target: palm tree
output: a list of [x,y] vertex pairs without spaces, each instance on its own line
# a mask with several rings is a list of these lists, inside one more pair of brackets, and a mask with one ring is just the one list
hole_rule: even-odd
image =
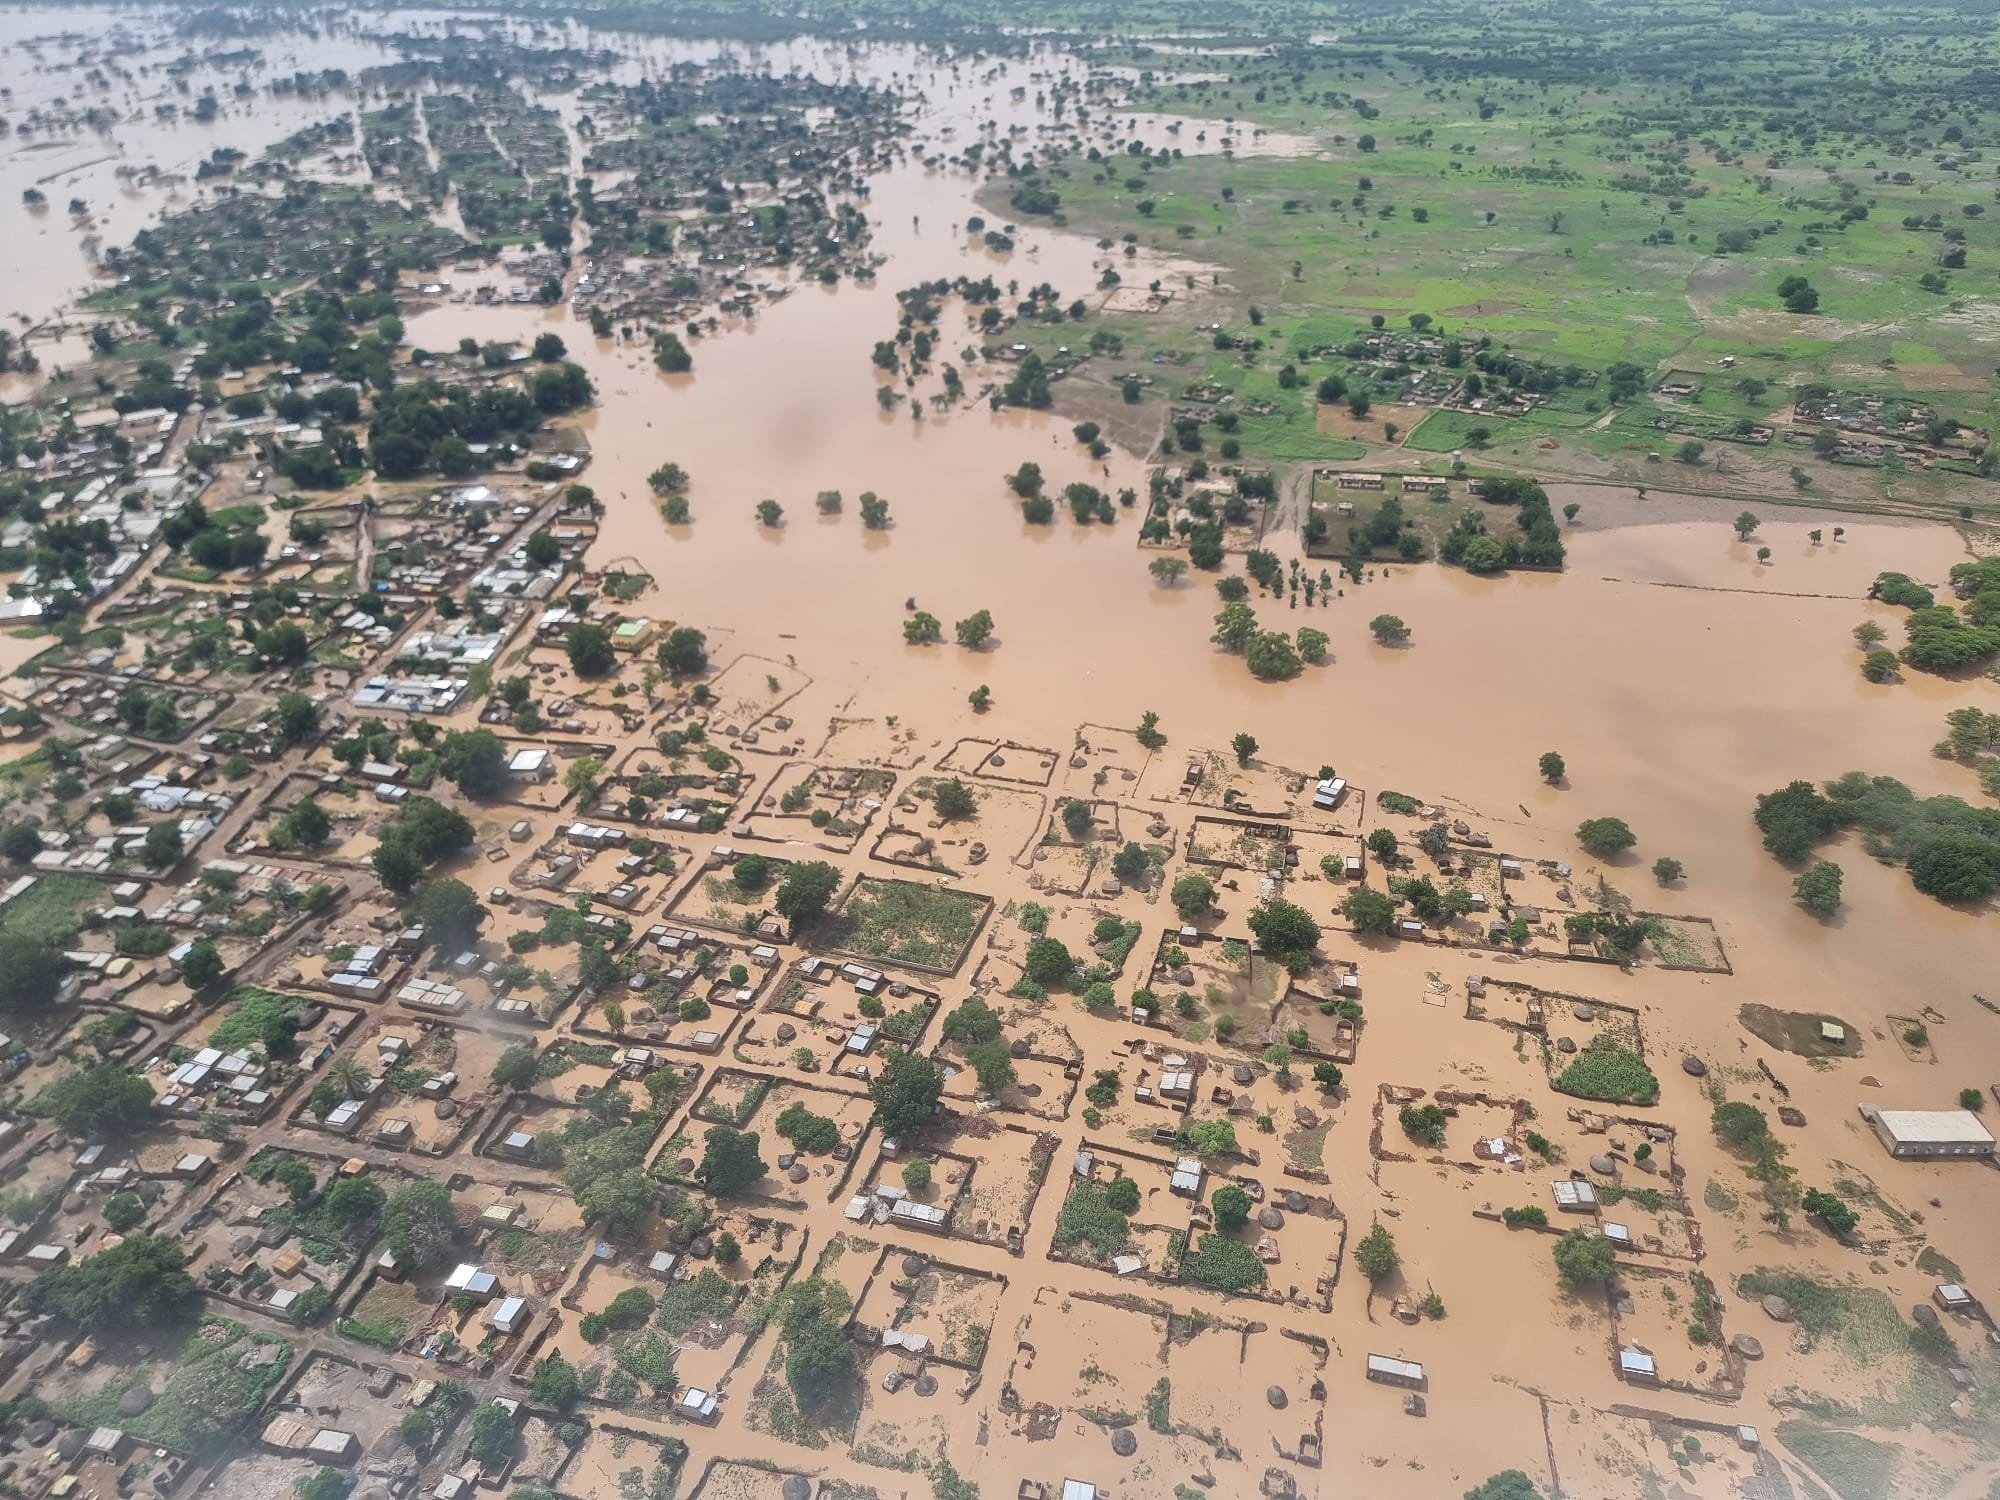
[[358,1060],[350,1056],[342,1056],[330,1065],[325,1076],[326,1081],[341,1091],[343,1097],[349,1099],[361,1097],[372,1077]]

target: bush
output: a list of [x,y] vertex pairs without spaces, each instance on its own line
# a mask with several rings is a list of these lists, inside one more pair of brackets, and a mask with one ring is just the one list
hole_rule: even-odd
[[1509,1207],[1502,1210],[1501,1216],[1504,1224],[1510,1228],[1526,1226],[1545,1227],[1549,1221],[1545,1209],[1535,1205],[1522,1207]]
[[1611,1240],[1581,1229],[1571,1229],[1555,1244],[1553,1253],[1562,1285],[1572,1291],[1609,1282],[1616,1273],[1615,1253]]
[[1355,1245],[1355,1262],[1372,1285],[1379,1283],[1394,1273],[1400,1267],[1400,1255],[1390,1231],[1378,1223]]
[[1418,1105],[1406,1102],[1399,1112],[1399,1122],[1406,1135],[1419,1144],[1435,1147],[1442,1145],[1445,1138],[1447,1118],[1442,1108],[1435,1104]]
[[812,1113],[802,1102],[795,1102],[780,1114],[775,1124],[776,1133],[792,1142],[800,1151],[823,1155],[839,1144],[839,1128],[832,1119]]

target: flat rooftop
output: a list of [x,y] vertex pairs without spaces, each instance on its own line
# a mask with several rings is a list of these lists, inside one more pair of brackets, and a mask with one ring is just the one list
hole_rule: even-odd
[[1994,1136],[1973,1112],[1966,1110],[1881,1110],[1877,1112],[1882,1125],[1899,1140],[1914,1143],[1993,1142]]

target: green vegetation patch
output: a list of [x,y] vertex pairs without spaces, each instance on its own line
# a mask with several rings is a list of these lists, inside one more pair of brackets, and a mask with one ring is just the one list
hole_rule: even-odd
[[1651,1105],[1658,1100],[1660,1082],[1637,1052],[1615,1041],[1600,1037],[1587,1045],[1566,1067],[1556,1081],[1556,1087],[1563,1092],[1588,1098],[1624,1103]]
[[1111,1204],[1106,1187],[1078,1177],[1062,1208],[1053,1240],[1054,1248],[1072,1253],[1077,1258],[1093,1262],[1105,1260],[1122,1248],[1129,1235],[1129,1218]]
[[977,931],[987,903],[981,898],[956,891],[902,881],[862,879],[827,929],[830,946],[885,961],[948,969],[957,965]]
[[[93,1392],[51,1403],[59,1421],[87,1429],[103,1426],[120,1428],[138,1440],[200,1455],[212,1452],[236,1424],[254,1414],[289,1365],[290,1345],[283,1337],[249,1331],[241,1323],[207,1317],[154,1362],[111,1381]],[[121,1415],[118,1402],[127,1391],[143,1383],[158,1390],[156,1402],[136,1417]]]
[[1780,1423],[1776,1434],[1783,1445],[1808,1465],[1844,1500],[1878,1500],[1897,1492],[1894,1480],[1904,1454],[1903,1448],[1796,1418]]

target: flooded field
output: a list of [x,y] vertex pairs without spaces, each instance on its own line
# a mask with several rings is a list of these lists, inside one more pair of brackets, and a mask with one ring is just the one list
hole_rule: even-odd
[[[1047,102],[1090,72],[1088,56],[991,57],[810,41],[758,49],[418,12],[348,13],[254,38],[255,59],[166,66],[192,45],[153,10],[0,12],[9,59],[83,62],[12,70],[15,132],[0,151],[0,300],[48,368],[89,359],[68,318],[100,248],[209,192],[192,175],[217,144],[251,152],[366,100],[262,92],[296,68],[360,70],[401,56],[386,37],[484,29],[593,55],[626,81],[717,62],[896,90],[912,131],[862,196],[874,274],[808,281],[688,334],[692,370],[664,374],[640,329],[597,334],[571,302],[591,246],[582,221],[555,305],[514,300],[523,245],[412,298],[401,339],[426,352],[560,337],[596,400],[558,422],[603,510],[584,527],[537,493],[520,529],[561,530],[574,586],[644,574],[643,623],[707,633],[701,697],[653,669],[652,641],[606,676],[572,672],[537,601],[507,617],[489,660],[544,705],[525,727],[475,691],[433,716],[354,706],[361,666],[323,656],[301,670],[343,724],[501,731],[594,772],[505,791],[441,863],[505,913],[445,961],[474,1010],[420,1027],[392,1007],[325,1040],[370,1055],[408,1031],[426,1071],[389,1079],[417,1171],[488,1203],[525,1186],[559,1200],[563,1258],[516,1279],[554,1320],[526,1346],[438,1285],[362,1280],[343,1307],[348,1329],[389,1326],[384,1368],[421,1373],[442,1335],[481,1352],[477,1390],[520,1398],[544,1357],[590,1372],[576,1440],[540,1432],[516,1480],[587,1500],[712,1496],[942,1495],[940,1460],[996,1498],[1077,1475],[1124,1495],[1451,1496],[1510,1466],[1560,1495],[1780,1496],[1853,1427],[1904,1467],[1892,1494],[1974,1500],[2000,1478],[2000,1376],[1983,1323],[1955,1324],[1967,1393],[1901,1341],[1900,1315],[1944,1278],[2000,1286],[2000,1198],[1985,1167],[1889,1159],[1856,1108],[1940,1108],[1999,1079],[1999,951],[1992,900],[1941,904],[1846,832],[1821,845],[1847,872],[1836,915],[1807,912],[1751,819],[1758,794],[1855,770],[1979,802],[1975,773],[1932,752],[1951,709],[2000,710],[1992,676],[1861,677],[1854,627],[1900,617],[1869,592],[1884,571],[1936,586],[1974,551],[1953,526],[1786,505],[1743,532],[1737,502],[1603,484],[1553,484],[1567,566],[1486,577],[1438,563],[1373,562],[1314,598],[1251,596],[1266,626],[1325,631],[1327,659],[1272,683],[1217,646],[1214,572],[1155,575],[1138,504],[1091,523],[1026,521],[1009,472],[1147,496],[1158,441],[1091,450],[1062,411],[991,407],[1005,364],[968,360],[959,400],[870,367],[908,286],[967,278],[1091,301],[1152,283],[1223,298],[1213,268],[1028,220],[998,249],[969,223],[1000,223],[991,187],[947,158],[971,139],[1071,131]],[[347,788],[313,864],[349,883],[285,982],[307,987],[341,939],[393,941],[404,902],[372,884],[401,798]],[[669,1059],[690,1071],[648,1111],[638,1226],[587,1237],[555,1182],[617,1110],[600,1102]],[[1839,1186],[1865,1223],[1843,1244],[1802,1215],[1767,1223],[1759,1183],[1709,1126],[1724,1099],[1800,1114],[1782,1133],[1802,1188]],[[1449,824],[1477,905],[1405,937],[1354,931],[1342,899]],[[809,1419],[786,1395],[783,1285],[838,1287],[860,1371],[848,1404]],[[217,821],[231,855],[278,858],[300,802],[359,767],[306,740],[260,767]],[[1313,137],[1104,109],[1085,135],[1310,162]],[[1773,1266],[1849,1289],[1848,1320],[1797,1342],[1741,1283]],[[1550,1266],[1551,1231],[1605,1220],[1628,1233],[1625,1288],[1563,1292]],[[870,1088],[901,1057],[940,1060],[944,1116],[895,1141]],[[1580,909],[1661,915],[1680,939],[1621,966],[1555,925]],[[1296,976],[1251,942],[1260,887],[1306,908],[1326,932]],[[741,1194],[704,1193],[703,1142],[734,1129],[760,1133],[769,1173]],[[591,987],[554,930],[573,905],[644,962]],[[1243,540],[1301,566],[1308,476],[1291,475]],[[1655,1088],[1625,1101],[1564,1082],[1601,1041],[1644,1057]],[[831,919],[816,930],[774,915],[791,867],[822,858],[839,868]],[[332,566],[362,594],[392,521],[364,505]],[[697,790],[640,791],[699,721],[715,756]],[[1859,1038],[1807,1057],[1774,1045],[1788,1013],[1844,1018]],[[1053,937],[1100,979],[1070,997],[1034,980],[1037,946]],[[488,1026],[510,957],[542,972],[543,1007]],[[521,1041],[586,1057],[489,1093],[488,1079]],[[949,625],[984,609],[993,629],[977,647],[905,637],[917,610]],[[156,103],[242,78],[213,120],[151,118]],[[1624,819],[1637,845],[1593,858],[1575,832],[1586,818]],[[1393,1232],[1401,1263],[1370,1281],[1355,1247],[1376,1226]],[[257,973],[295,956],[291,928],[229,954]],[[1228,1119],[1235,1134],[1185,1181],[1191,1128]],[[1589,1168],[1603,1212],[1575,1220],[1552,1190]],[[949,1016],[975,994],[1000,1013],[989,1037],[954,1036]],[[551,94],[578,175],[589,100]],[[666,521],[649,475],[684,468],[689,519]],[[1417,1361],[1426,1410],[1362,1360]],[[1644,1346],[1667,1390],[1620,1381],[1619,1350]],[[426,1114],[445,1069],[465,1074],[466,1114]],[[47,1154],[18,1183],[54,1203],[69,1170]],[[1478,912],[1552,911],[1508,945]],[[167,982],[138,976],[105,1005],[142,1011]],[[1351,787],[1339,812],[1312,807],[1313,783],[1336,772]],[[1223,1226],[1214,1190],[1240,1184],[1249,1222]],[[970,308],[949,306],[947,345],[981,342]],[[49,645],[24,633],[0,638],[10,670]],[[1214,903],[1174,912],[1198,859]],[[1931,1422],[1952,1428],[1950,1459],[1918,1462]],[[934,804],[947,781],[977,792],[963,819]],[[131,808],[77,828],[112,841]],[[395,649],[371,638],[353,661],[387,666]],[[888,502],[886,526],[862,523],[863,492]],[[34,1089],[57,1052],[37,1034]],[[173,1033],[204,1046],[213,1013]],[[1314,1079],[1345,1045],[1344,1082]]]

